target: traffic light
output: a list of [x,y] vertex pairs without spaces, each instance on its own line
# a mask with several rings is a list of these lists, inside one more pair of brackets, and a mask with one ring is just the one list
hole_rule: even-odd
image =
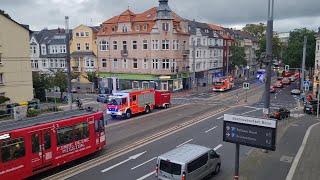
[[289,70],[289,65],[285,65],[285,71],[288,72]]

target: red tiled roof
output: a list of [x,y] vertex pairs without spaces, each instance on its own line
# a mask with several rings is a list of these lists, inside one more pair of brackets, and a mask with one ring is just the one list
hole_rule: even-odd
[[208,24],[211,29],[214,30],[219,31],[223,31],[224,30],[221,26],[213,24]]

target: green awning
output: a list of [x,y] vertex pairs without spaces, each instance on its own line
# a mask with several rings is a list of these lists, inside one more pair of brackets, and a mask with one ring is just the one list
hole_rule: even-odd
[[97,74],[99,75],[97,76],[104,78],[113,77],[117,77],[118,79],[127,80],[139,80],[144,81],[142,80],[148,81],[152,81],[159,80],[157,76],[148,74],[137,74],[121,73],[107,73],[101,72]]

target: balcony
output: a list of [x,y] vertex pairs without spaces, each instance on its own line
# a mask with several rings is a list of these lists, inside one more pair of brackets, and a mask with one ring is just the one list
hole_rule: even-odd
[[126,49],[122,50],[121,51],[121,56],[124,57],[128,57],[128,50]]
[[190,54],[190,50],[182,50],[182,54],[186,56]]

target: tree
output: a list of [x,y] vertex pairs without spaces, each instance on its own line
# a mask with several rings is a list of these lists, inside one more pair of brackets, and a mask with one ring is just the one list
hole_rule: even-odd
[[88,80],[91,82],[95,82],[97,77],[97,76],[96,72],[88,72],[87,75]]
[[245,58],[245,52],[244,47],[235,46],[231,46],[230,49],[230,51],[232,55],[230,58],[230,62],[231,66],[236,67],[234,66],[238,66],[238,67],[247,65],[247,62]]
[[304,36],[307,36],[307,40],[306,59],[306,68],[309,68],[314,67],[315,49],[316,44],[315,35],[316,34],[314,31],[306,29],[307,28],[304,28],[300,29],[294,29],[296,30],[290,32],[289,40],[288,42],[288,46],[284,54],[284,63],[294,68],[300,68],[302,63],[303,53],[303,48]]
[[67,77],[66,73],[60,70],[58,70],[54,75],[53,84],[54,86],[59,87],[60,91],[60,97],[62,100],[63,96],[63,92],[66,92],[67,90]]
[[33,81],[33,87],[35,91],[35,97],[39,99],[41,101],[45,101],[45,93],[46,89],[53,87],[52,77],[46,74],[41,74],[38,72],[34,72],[32,73]]
[[265,34],[266,30],[266,25],[264,23],[260,23],[258,24],[246,24],[246,25],[243,29],[243,31],[247,32],[249,34],[254,37],[258,38],[259,42],[262,39]]
[[[278,60],[281,56],[281,51],[285,50],[284,44],[281,42],[278,36],[273,36],[272,43],[272,49],[273,57],[278,58]],[[260,49],[255,53],[257,53],[257,57],[260,57],[261,59],[261,54],[264,52],[266,52],[266,37],[264,34],[259,42]]]

